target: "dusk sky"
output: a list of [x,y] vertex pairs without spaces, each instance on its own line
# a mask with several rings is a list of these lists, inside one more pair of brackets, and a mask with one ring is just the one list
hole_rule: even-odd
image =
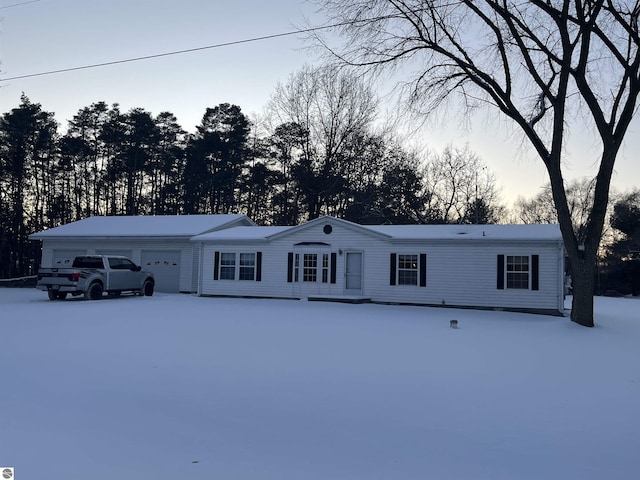
[[[319,64],[319,55],[306,49],[303,35],[295,35],[128,63],[28,78],[14,77],[202,47],[290,32],[305,24],[306,17],[313,26],[325,21],[315,4],[301,0],[217,0],[150,1],[146,0],[0,0],[0,115],[18,106],[22,92],[47,111],[53,112],[62,129],[78,110],[95,102],[119,103],[123,112],[138,106],[156,115],[163,111],[174,112],[181,126],[192,133],[207,108],[223,103],[238,104],[247,115],[261,114],[278,82],[284,82],[305,64]],[[448,123],[435,122],[424,128],[414,141],[427,148],[440,152],[448,144],[462,147],[467,143],[498,176],[506,203],[511,203],[519,195],[530,197],[539,193],[547,178],[543,165],[529,146],[493,112],[482,112],[471,120],[471,129],[461,128],[459,118],[450,115]],[[640,185],[640,120],[636,117],[627,136],[627,142],[619,155],[613,186],[623,192]],[[596,139],[574,128],[573,142],[568,145],[564,177],[571,179],[594,174],[598,160]]]

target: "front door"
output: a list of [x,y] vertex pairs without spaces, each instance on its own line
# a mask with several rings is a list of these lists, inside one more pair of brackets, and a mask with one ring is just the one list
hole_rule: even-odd
[[294,254],[293,274],[294,290],[294,295],[302,298],[310,296],[327,295],[331,294],[331,285],[330,264],[331,252],[327,249],[307,249],[298,249]]
[[362,252],[346,252],[345,275],[345,293],[350,294],[362,294]]

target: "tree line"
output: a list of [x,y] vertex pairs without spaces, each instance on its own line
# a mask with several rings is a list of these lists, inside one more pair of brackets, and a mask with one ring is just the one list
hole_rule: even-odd
[[0,278],[31,274],[39,248],[27,239],[30,233],[96,215],[144,215],[244,213],[261,225],[291,225],[326,214],[361,223],[485,223],[498,221],[502,210],[496,178],[469,148],[448,148],[425,163],[420,156],[401,147],[389,130],[376,128],[377,101],[371,89],[352,75],[338,75],[324,68],[305,68],[277,88],[265,119],[253,122],[237,105],[225,103],[207,109],[193,134],[184,130],[171,112],[155,115],[139,107],[123,112],[118,105],[97,102],[78,110],[63,131],[52,113],[23,95],[18,106],[0,116]]
[[[185,132],[173,114],[165,112],[155,115],[139,107],[123,113],[118,106],[99,101],[79,110],[63,131],[53,115],[23,94],[20,104],[0,118],[0,279],[32,274],[38,260],[39,245],[28,240],[28,234],[96,215],[151,215],[244,213],[261,225],[293,225],[325,214],[364,224],[457,223],[557,223],[557,215],[549,185],[531,199],[519,198],[510,210],[502,204],[497,178],[468,147],[446,147],[443,152],[421,155],[403,148],[390,129],[376,128],[377,101],[371,89],[358,78],[321,68],[305,68],[291,76],[286,84],[278,85],[264,120],[251,120],[239,106],[225,103],[206,109],[194,133]],[[633,216],[640,198],[636,192],[611,205],[610,239],[601,253],[602,289],[627,292],[639,275],[627,260],[635,258],[639,219]],[[578,237],[587,223],[594,190],[593,181],[577,180],[567,186],[571,218]]]

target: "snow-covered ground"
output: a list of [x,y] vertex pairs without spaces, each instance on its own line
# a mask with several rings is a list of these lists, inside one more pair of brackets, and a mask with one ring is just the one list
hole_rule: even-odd
[[[501,312],[373,305],[350,305],[301,301],[207,298],[181,295],[50,302],[45,293],[29,289],[0,289],[0,466],[13,466],[16,480],[67,479],[167,479],[281,480],[542,479],[640,479],[640,299],[596,299],[596,329],[584,329],[563,318]],[[460,321],[458,330],[448,327],[451,318]]]

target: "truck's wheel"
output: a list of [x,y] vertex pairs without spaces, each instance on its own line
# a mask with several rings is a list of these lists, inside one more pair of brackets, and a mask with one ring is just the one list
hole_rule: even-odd
[[142,292],[144,296],[152,296],[154,292],[154,282],[150,280],[145,280],[144,284],[143,285]]
[[103,289],[102,284],[98,282],[93,282],[85,292],[85,298],[91,300],[97,300],[101,298],[102,297]]

